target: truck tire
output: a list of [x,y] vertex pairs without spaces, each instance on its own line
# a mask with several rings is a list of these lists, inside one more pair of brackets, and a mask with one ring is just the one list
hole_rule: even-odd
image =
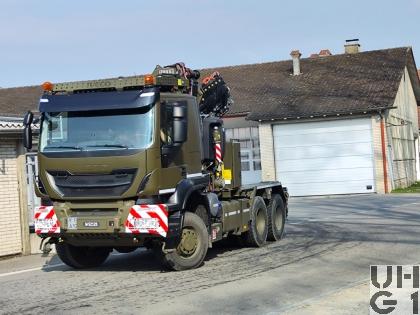
[[209,221],[207,209],[204,205],[199,204],[195,209],[196,210],[192,211],[194,213],[198,215],[203,221],[207,228],[209,224]]
[[176,271],[191,269],[199,267],[202,263],[207,253],[209,240],[208,232],[205,224],[201,218],[197,214],[190,212],[186,212],[184,218],[184,223],[180,243],[174,251],[167,253],[163,253],[163,263],[169,268]]
[[273,194],[271,199],[268,205],[268,235],[267,239],[270,241],[277,241],[281,239],[283,235],[284,231],[285,222],[286,216],[286,212],[283,201],[280,195],[276,194]]
[[263,198],[257,195],[254,199],[252,206],[250,210],[250,215],[249,230],[243,234],[243,238],[248,246],[260,247],[264,245],[267,239],[268,229],[268,215],[266,206]]
[[108,257],[110,253],[110,249],[101,247],[78,247],[65,243],[56,243],[56,250],[59,257],[65,264],[71,267],[78,269],[97,267],[101,265]]

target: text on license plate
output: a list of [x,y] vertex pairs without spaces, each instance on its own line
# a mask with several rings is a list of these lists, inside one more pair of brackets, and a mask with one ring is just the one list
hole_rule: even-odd
[[156,229],[159,227],[159,223],[158,219],[154,218],[137,218],[139,219],[134,219],[133,224],[134,228],[141,229]]
[[37,229],[52,229],[56,223],[56,221],[52,219],[39,219],[35,221],[35,225]]

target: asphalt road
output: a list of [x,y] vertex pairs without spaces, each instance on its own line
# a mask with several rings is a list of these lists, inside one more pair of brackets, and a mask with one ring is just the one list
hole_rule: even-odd
[[243,248],[229,244],[222,244],[210,250],[203,266],[199,269],[182,272],[163,272],[151,252],[139,250],[130,254],[113,254],[101,268],[82,271],[75,271],[63,265],[56,256],[44,257],[37,256],[21,257],[0,261],[0,313],[41,314],[90,314],[94,313],[145,314],[238,314],[368,314],[369,285],[369,264],[420,264],[420,195],[367,195],[324,198],[297,198],[291,200],[285,238],[279,242],[269,244],[262,248]]

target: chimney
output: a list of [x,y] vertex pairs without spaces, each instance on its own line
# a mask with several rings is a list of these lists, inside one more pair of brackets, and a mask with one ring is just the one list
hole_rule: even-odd
[[324,49],[320,51],[318,55],[321,57],[330,56],[333,54],[329,51],[331,50],[325,49]]
[[359,39],[348,39],[350,40],[346,40],[345,47],[345,53],[348,54],[353,54],[358,53],[360,52],[360,48]]
[[293,50],[290,54],[292,58],[293,64],[293,74],[294,76],[299,75],[301,74],[300,69],[300,58],[302,54],[298,51],[300,50]]

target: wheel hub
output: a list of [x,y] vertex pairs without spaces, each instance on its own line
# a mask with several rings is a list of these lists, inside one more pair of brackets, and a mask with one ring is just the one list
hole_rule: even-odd
[[198,243],[198,238],[196,233],[193,229],[185,228],[184,228],[182,232],[181,241],[178,247],[178,250],[185,256],[191,256],[195,251],[197,247]]

